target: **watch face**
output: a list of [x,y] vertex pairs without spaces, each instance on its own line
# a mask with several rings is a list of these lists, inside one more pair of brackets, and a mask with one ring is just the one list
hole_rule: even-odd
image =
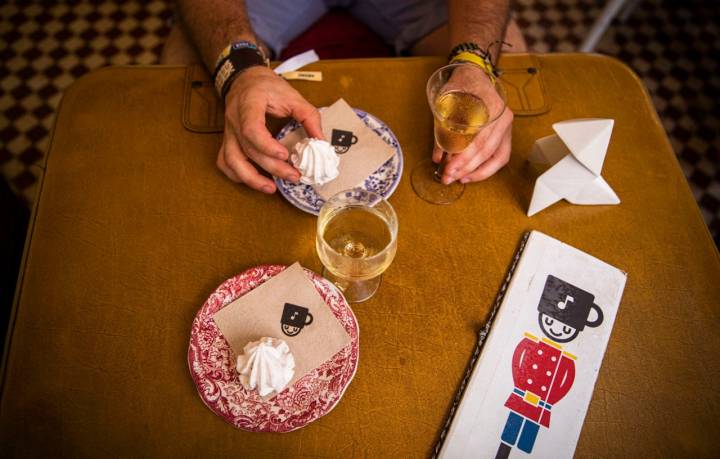
[[219,67],[223,60],[227,58],[230,54],[233,51],[245,48],[256,49],[262,56],[264,60],[265,58],[264,52],[254,43],[244,40],[240,40],[242,41],[235,42],[225,47],[218,57],[215,63],[216,70]]
[[258,66],[268,66],[269,62],[266,60],[262,51],[256,47],[250,47],[245,46],[231,49],[226,59],[218,65],[214,78],[216,88],[224,100],[234,78],[241,72],[249,67]]

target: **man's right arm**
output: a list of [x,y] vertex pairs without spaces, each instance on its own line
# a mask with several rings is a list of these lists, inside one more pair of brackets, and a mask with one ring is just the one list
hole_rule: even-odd
[[[299,180],[299,172],[286,162],[289,154],[286,148],[273,138],[265,124],[265,114],[280,117],[292,117],[301,123],[310,137],[323,138],[318,111],[282,78],[266,67],[256,66],[244,70],[234,79],[225,98],[225,123],[223,143],[218,154],[217,165],[230,179],[266,193],[273,193],[276,189],[274,182],[266,176],[259,174],[254,164],[258,165],[273,175],[295,182]],[[209,72],[213,72],[217,57],[228,44],[243,40],[262,45],[252,30],[243,0],[178,0],[179,11],[183,26],[200,54]]]

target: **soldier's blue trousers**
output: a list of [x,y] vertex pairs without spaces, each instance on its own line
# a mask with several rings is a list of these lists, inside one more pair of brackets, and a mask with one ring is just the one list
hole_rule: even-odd
[[517,443],[517,448],[527,453],[531,453],[539,430],[538,424],[511,411],[501,436],[502,441],[513,447]]

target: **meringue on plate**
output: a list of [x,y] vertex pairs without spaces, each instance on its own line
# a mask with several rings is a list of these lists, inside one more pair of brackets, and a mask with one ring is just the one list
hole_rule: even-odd
[[298,142],[294,147],[294,151],[289,158],[295,167],[301,173],[300,182],[309,185],[322,185],[335,179],[339,174],[339,164],[340,160],[333,146],[326,141],[320,139],[310,138],[306,138]]
[[257,390],[259,395],[263,397],[273,392],[279,393],[288,385],[294,374],[295,360],[285,340],[268,337],[264,337],[257,341],[251,342],[245,345],[243,349],[244,354],[237,357],[236,369],[240,375],[240,383],[248,390]]

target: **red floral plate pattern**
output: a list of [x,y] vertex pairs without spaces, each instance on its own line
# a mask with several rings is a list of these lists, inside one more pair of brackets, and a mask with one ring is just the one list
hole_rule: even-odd
[[215,313],[233,301],[285,269],[284,265],[263,265],[250,269],[227,280],[209,297],[197,314],[193,322],[188,353],[188,365],[199,394],[204,403],[216,414],[234,426],[243,430],[259,432],[287,432],[300,428],[330,412],[340,399],[355,374],[359,355],[359,329],[355,316],[343,296],[332,283],[309,270],[305,271],[320,295],[350,336],[350,343],[326,362],[300,379],[293,385],[267,401],[263,400],[256,391],[248,391],[240,384],[231,349],[212,318]]

